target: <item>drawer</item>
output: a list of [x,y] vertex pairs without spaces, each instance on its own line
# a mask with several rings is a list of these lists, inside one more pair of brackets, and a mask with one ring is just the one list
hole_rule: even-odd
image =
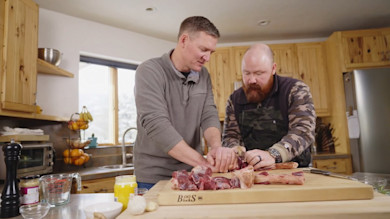
[[320,169],[329,171],[337,173],[346,173],[348,172],[347,163],[347,159],[327,159],[325,160],[314,160],[313,163],[313,167]]

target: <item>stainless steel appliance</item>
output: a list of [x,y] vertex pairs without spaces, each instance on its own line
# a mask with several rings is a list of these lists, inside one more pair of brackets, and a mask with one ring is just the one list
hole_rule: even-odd
[[344,73],[344,83],[349,133],[354,172],[365,172],[386,174],[390,174],[390,83],[390,68],[379,68],[375,69],[355,70],[351,72]]
[[[18,164],[17,175],[18,178],[23,176],[32,175],[39,175],[51,173],[53,172],[53,169],[55,157],[55,152],[53,148],[53,144],[48,142],[46,143],[32,143],[26,144],[22,143],[22,147],[21,154]],[[4,159],[4,155],[3,151],[0,151],[0,180],[5,180],[6,176],[6,168]]]

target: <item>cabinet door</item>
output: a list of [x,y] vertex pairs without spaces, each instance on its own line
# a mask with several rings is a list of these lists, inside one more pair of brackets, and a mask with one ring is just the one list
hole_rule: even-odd
[[389,28],[382,31],[382,35],[383,35],[385,41],[385,45],[386,47],[384,49],[384,58],[386,61],[387,64],[387,61],[390,62],[390,28]]
[[310,88],[314,103],[317,116],[325,116],[329,115],[328,106],[328,95],[327,91],[328,87],[328,79],[326,73],[325,58],[324,51],[322,43],[299,43],[301,44],[296,44],[297,48],[298,64],[298,78],[306,83]]
[[233,61],[231,59],[231,48],[227,47],[225,48],[219,48],[211,55],[210,60],[205,66],[209,71],[213,87],[213,92],[215,101],[218,111],[219,119],[223,120],[225,116],[225,112],[226,104],[228,98],[233,91],[233,84],[234,82],[232,70],[233,69],[232,65]]
[[389,37],[388,32],[384,36],[380,29],[376,30],[349,31],[347,31],[342,33],[342,41],[344,58],[345,66],[350,69],[368,67],[382,66],[390,64],[389,55],[387,55],[389,51]]
[[249,46],[240,46],[236,47],[233,47],[233,61],[235,66],[234,67],[234,76],[235,81],[241,81],[242,79],[242,60],[243,56],[247,50],[248,50]]
[[81,191],[73,190],[77,193],[114,193],[115,177],[108,177],[110,178],[105,178],[97,179],[82,181],[82,189]]
[[295,46],[294,44],[272,44],[270,45],[269,45],[272,50],[274,54],[274,61],[277,65],[277,68],[276,73],[281,76],[285,76],[290,77],[297,78],[297,70],[298,72],[297,65],[297,59],[296,55]]
[[6,0],[5,4],[3,51],[3,59],[1,75],[2,75],[1,92],[1,105],[2,109],[15,111],[30,112],[35,112],[36,90],[37,64],[38,10],[38,5],[31,0]]

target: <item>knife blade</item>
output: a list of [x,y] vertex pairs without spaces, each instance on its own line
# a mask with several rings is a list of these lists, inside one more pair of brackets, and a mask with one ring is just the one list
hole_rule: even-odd
[[309,168],[311,169],[305,169],[302,171],[315,174],[319,174],[323,175],[328,176],[339,178],[351,180],[356,181],[358,181],[358,179],[352,177],[347,175],[339,174],[328,171],[318,169],[314,168]]

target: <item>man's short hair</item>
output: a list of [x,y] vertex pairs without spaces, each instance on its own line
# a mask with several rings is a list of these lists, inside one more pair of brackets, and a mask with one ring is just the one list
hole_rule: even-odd
[[201,16],[193,16],[187,18],[181,23],[179,32],[178,37],[179,38],[183,33],[188,32],[189,36],[202,31],[209,35],[214,36],[212,37],[219,38],[220,34],[218,30],[214,24],[206,18]]

